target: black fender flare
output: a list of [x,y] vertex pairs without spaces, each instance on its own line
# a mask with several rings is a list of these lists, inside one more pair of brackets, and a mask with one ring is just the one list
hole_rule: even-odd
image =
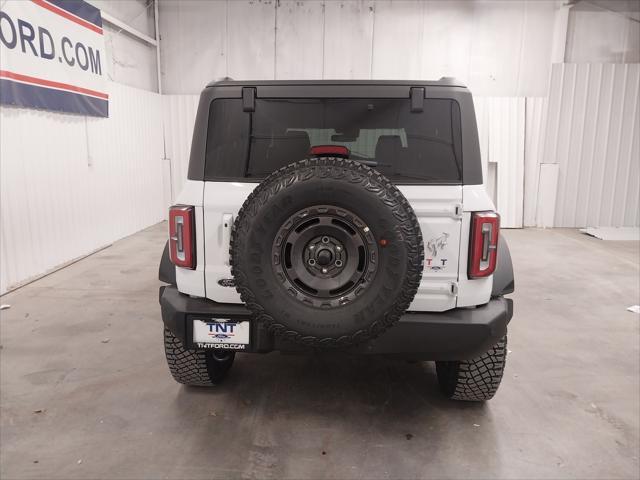
[[170,258],[169,249],[169,242],[167,239],[163,252],[159,268],[159,272],[158,276],[159,280],[165,283],[172,285],[177,285],[176,280],[176,269],[175,265],[171,262]]
[[496,269],[493,275],[493,284],[491,296],[496,297],[512,293],[514,292],[514,277],[513,266],[509,248],[506,240],[502,234],[500,234],[498,242],[497,257],[497,262]]

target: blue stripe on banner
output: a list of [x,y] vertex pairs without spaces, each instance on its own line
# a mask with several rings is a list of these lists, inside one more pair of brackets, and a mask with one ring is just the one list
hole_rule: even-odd
[[0,103],[32,108],[74,113],[92,116],[104,117],[108,117],[108,100],[101,99],[80,94],[25,84],[2,78],[0,81]]
[[102,22],[100,10],[87,2],[80,0],[45,0],[52,4],[89,22],[99,27],[102,27]]

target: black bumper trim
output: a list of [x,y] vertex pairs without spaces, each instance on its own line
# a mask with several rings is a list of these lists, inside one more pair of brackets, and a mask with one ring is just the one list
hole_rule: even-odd
[[[444,312],[408,312],[392,327],[379,337],[345,350],[351,353],[396,355],[409,357],[419,360],[460,360],[472,358],[486,351],[506,334],[507,326],[513,315],[513,303],[511,299],[499,297],[480,307],[455,309]],[[275,350],[291,352],[299,352],[310,351],[304,347],[274,336],[261,325],[251,320],[250,311],[240,304],[224,304],[201,298],[193,298],[180,293],[175,286],[164,286],[159,289],[163,323],[189,349],[194,349],[191,317],[195,315],[200,316],[223,317],[241,321],[252,321],[251,345],[245,352],[258,353],[265,353]]]

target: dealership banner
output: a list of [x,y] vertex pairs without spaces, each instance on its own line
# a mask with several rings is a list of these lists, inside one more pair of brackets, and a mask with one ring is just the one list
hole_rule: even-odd
[[0,103],[42,109],[96,116],[108,117],[108,94],[106,90],[106,55],[100,10],[81,0],[0,0]]

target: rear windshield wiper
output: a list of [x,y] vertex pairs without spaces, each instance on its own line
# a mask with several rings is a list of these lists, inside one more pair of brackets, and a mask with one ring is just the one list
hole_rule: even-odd
[[393,167],[393,165],[388,163],[381,163],[377,161],[373,160],[369,160],[363,159],[353,158],[349,157],[350,159],[364,164],[371,167]]
[[359,162],[371,167],[376,167],[379,165],[377,161],[373,160],[368,160],[352,158],[352,160]]

